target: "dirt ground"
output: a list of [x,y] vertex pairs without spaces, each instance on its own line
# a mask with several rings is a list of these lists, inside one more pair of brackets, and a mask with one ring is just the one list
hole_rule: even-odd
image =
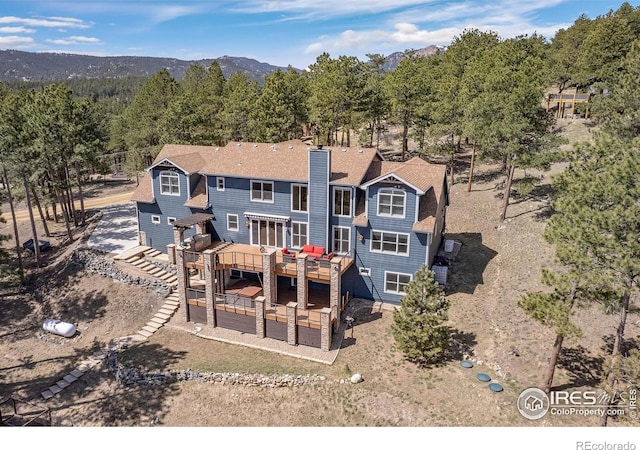
[[[429,427],[438,426],[525,426],[530,427],[597,426],[598,417],[549,416],[535,422],[523,418],[516,409],[516,400],[523,388],[540,385],[554,335],[527,317],[516,304],[526,291],[540,289],[540,268],[552,262],[552,249],[541,237],[548,214],[546,199],[551,174],[546,174],[531,196],[514,199],[504,222],[498,220],[501,204],[499,187],[504,178],[496,164],[479,163],[471,192],[467,192],[468,154],[459,156],[447,219],[448,238],[462,242],[462,249],[450,270],[447,294],[452,305],[449,313],[458,348],[440,367],[420,368],[405,361],[394,346],[390,331],[392,311],[374,306],[357,311],[355,328],[347,330],[338,358],[331,366],[235,345],[206,340],[169,325],[162,328],[146,342],[126,350],[121,356],[123,364],[153,370],[182,370],[269,374],[318,374],[327,377],[323,382],[288,388],[270,388],[185,382],[162,387],[123,387],[103,365],[92,370],[48,402],[40,402],[40,393],[75,367],[81,359],[115,338],[133,333],[151,317],[163,299],[151,290],[126,286],[79,270],[64,257],[70,248],[59,249],[49,256],[48,266],[30,280],[31,291],[5,288],[0,297],[0,398],[10,396],[27,399],[51,408],[54,425],[91,427],[110,426],[142,427],[339,426]],[[594,308],[580,311],[576,318],[585,336],[565,343],[554,385],[563,388],[595,388],[600,382],[600,372],[607,343],[614,332],[617,318]],[[43,319],[52,315],[78,323],[79,335],[71,339],[45,337],[40,330]],[[565,135],[574,141],[588,138],[584,121],[563,123]],[[640,341],[640,316],[635,309],[629,316],[626,336],[631,340]],[[482,371],[504,386],[504,392],[493,393],[475,376]],[[120,184],[107,192],[106,186],[99,196],[126,191],[133,186]],[[465,370],[458,363],[467,351],[475,366]],[[608,421],[611,426],[636,426],[640,423],[625,419]],[[352,385],[348,380],[355,371],[363,374],[364,382]]]

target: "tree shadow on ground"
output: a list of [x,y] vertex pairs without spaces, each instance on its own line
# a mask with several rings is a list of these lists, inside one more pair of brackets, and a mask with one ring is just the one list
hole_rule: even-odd
[[604,357],[600,356],[595,356],[585,347],[580,345],[576,347],[563,347],[558,358],[558,367],[565,369],[570,375],[570,381],[562,385],[553,387],[554,390],[562,390],[571,388],[586,387],[596,387],[601,381],[603,371]]
[[353,299],[346,308],[342,315],[341,329],[337,332],[344,336],[340,348],[345,348],[356,344],[357,326],[374,321],[382,318],[382,305],[369,300],[359,299]]
[[484,284],[483,274],[489,262],[497,255],[496,251],[486,246],[482,242],[482,237],[481,233],[454,233],[446,235],[446,239],[451,239],[463,243],[455,260],[449,267],[448,272],[448,278],[446,288],[447,295],[458,293],[474,294],[476,287],[480,284]]
[[465,358],[465,356],[472,354],[473,347],[477,346],[477,341],[476,334],[464,332],[455,328],[451,328],[451,340],[449,349],[445,360],[448,361],[457,360],[461,360]]
[[[623,356],[627,356],[631,350],[636,349],[640,350],[640,341],[635,338],[625,338],[621,346],[621,353]],[[603,336],[603,344],[601,350],[609,356],[612,352],[615,340],[615,334],[610,334]]]
[[[65,416],[72,422],[86,422],[100,426],[149,426],[154,418],[159,424],[169,411],[170,396],[178,396],[180,389],[177,383],[155,386],[140,384],[127,385],[116,380],[115,374],[104,360],[101,364],[74,383],[60,394],[61,403],[59,407],[52,408],[52,412],[60,419]],[[122,351],[118,356],[120,362],[127,368],[135,368],[146,371],[159,373],[168,369],[177,362],[185,358],[186,352],[180,351],[173,351],[163,346],[145,342]],[[82,411],[81,415],[69,415],[69,411],[78,411]]]

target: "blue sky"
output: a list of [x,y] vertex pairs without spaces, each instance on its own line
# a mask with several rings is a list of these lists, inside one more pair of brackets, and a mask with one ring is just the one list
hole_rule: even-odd
[[[0,1],[0,49],[59,52],[107,56],[125,55],[171,57],[188,60],[220,57],[224,55],[249,57],[275,65],[303,68],[313,63],[323,51],[335,58],[341,55],[355,56],[367,61],[366,53],[390,54],[396,51],[422,48],[432,44],[446,46],[467,27],[495,31],[503,38],[536,32],[551,39],[558,29],[568,27],[583,13],[592,19],[620,6],[623,1],[595,0],[430,0],[424,1],[402,0],[331,0],[161,1],[83,0],[67,1],[45,0]],[[629,0],[631,6],[638,7],[640,0]]]

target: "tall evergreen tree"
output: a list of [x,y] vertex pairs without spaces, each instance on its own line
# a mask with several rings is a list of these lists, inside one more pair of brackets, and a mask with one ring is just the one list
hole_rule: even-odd
[[393,323],[391,327],[391,331],[397,346],[409,360],[422,364],[427,364],[435,362],[445,354],[450,340],[450,328],[445,324],[448,318],[449,303],[443,294],[434,278],[434,273],[423,265],[415,274],[414,279],[410,281],[404,290],[405,294],[401,300],[400,307],[393,312]]

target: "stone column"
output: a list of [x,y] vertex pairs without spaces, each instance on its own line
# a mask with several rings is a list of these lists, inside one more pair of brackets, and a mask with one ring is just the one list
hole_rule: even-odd
[[186,323],[188,319],[188,309],[186,297],[186,289],[187,285],[186,278],[188,274],[184,264],[184,253],[182,247],[178,246],[176,250],[176,275],[178,284],[177,288],[177,292],[179,299],[180,306],[176,317],[182,322]]
[[180,247],[181,243],[184,239],[184,230],[185,229],[181,228],[174,227],[173,231],[174,239],[174,243],[176,247]]
[[215,269],[214,260],[215,254],[213,250],[205,250],[203,253],[204,275],[205,283],[205,294],[207,317],[207,325],[214,329],[217,325],[216,320],[216,315],[214,301],[214,297],[216,290],[216,285],[217,281],[215,277]]
[[266,300],[269,304],[273,304],[277,303],[277,279],[275,274],[276,262],[276,249],[268,249],[262,255],[263,283],[263,293]]
[[325,351],[329,351],[331,347],[332,338],[331,315],[331,308],[322,308],[321,313],[321,350]]
[[263,338],[266,336],[265,319],[265,296],[259,296],[255,298],[255,306],[256,328],[256,336],[259,338]]
[[167,247],[168,262],[171,264],[175,265],[176,261],[176,255],[175,253],[176,249],[176,245],[174,244],[168,244]]
[[296,302],[290,302],[286,305],[287,323],[287,340],[288,344],[293,345],[297,345],[297,329],[296,322],[297,310],[297,306],[298,306]]
[[306,310],[308,306],[308,285],[306,276],[307,274],[307,263],[308,255],[304,253],[299,253],[296,257],[297,285],[297,302],[300,306],[300,310]]
[[331,259],[330,268],[330,307],[334,314],[334,317],[339,317],[340,309],[341,287],[340,257],[335,257]]
[[205,234],[205,223],[199,223],[195,225],[196,227],[196,234]]

